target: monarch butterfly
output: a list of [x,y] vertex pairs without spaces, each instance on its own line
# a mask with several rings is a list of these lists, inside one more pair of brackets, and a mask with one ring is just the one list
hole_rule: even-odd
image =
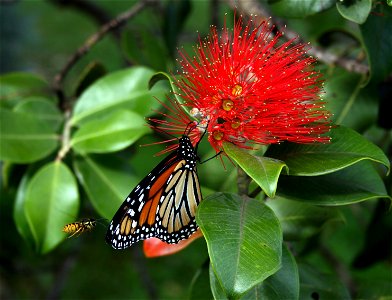
[[188,135],[184,134],[180,139],[177,149],[160,162],[129,194],[114,216],[109,226],[106,236],[106,241],[115,249],[124,249],[141,240],[156,237],[168,243],[176,243],[187,238],[198,229],[195,220],[196,209],[202,198],[196,167],[196,163],[199,159],[196,154],[197,146],[194,148]]
[[84,232],[89,231],[90,231],[96,226],[97,222],[97,220],[91,218],[89,219],[82,219],[81,221],[75,222],[68,224],[63,227],[63,232],[70,234],[72,234],[67,238],[77,235],[77,236]]

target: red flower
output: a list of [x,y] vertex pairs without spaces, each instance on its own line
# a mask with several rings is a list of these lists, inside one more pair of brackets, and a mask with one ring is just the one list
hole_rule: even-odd
[[269,144],[290,141],[299,143],[320,142],[329,142],[329,137],[319,136],[329,130],[329,114],[325,109],[319,96],[321,88],[320,74],[314,70],[315,59],[306,55],[306,45],[294,45],[294,39],[282,44],[278,45],[281,33],[274,36],[268,23],[264,21],[254,28],[251,20],[245,27],[240,18],[236,23],[233,31],[229,31],[225,26],[222,33],[218,35],[216,28],[212,27],[209,38],[199,43],[193,58],[181,53],[183,59],[180,63],[183,71],[183,76],[176,83],[187,106],[191,107],[203,121],[208,120],[209,143],[218,151],[222,149],[222,142],[227,141],[242,147],[248,147],[247,143]]

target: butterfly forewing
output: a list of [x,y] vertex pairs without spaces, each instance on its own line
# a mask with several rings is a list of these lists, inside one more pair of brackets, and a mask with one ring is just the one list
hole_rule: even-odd
[[169,243],[176,243],[188,237],[197,230],[195,215],[196,208],[201,200],[200,188],[196,168],[197,156],[188,136],[184,135],[179,141],[178,149],[163,160],[140,182],[128,196],[115,215],[109,226],[105,240],[116,249],[124,249],[139,241],[152,237],[156,237]]

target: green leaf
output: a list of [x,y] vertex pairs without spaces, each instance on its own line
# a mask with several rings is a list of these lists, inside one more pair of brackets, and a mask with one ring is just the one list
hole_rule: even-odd
[[132,67],[127,69],[111,73],[104,77],[98,80],[85,91],[77,101],[73,111],[72,124],[79,125],[84,123],[93,119],[97,119],[108,114],[111,110],[126,109],[131,110],[143,116],[151,114],[153,108],[159,106],[159,102],[153,98],[164,99],[164,93],[168,90],[161,85],[157,86],[153,91],[148,91],[148,82],[150,78],[154,73],[152,70],[144,67]]
[[92,204],[99,214],[107,219],[111,219],[130,191],[135,187],[139,180],[132,175],[130,165],[124,160],[112,155],[92,155],[81,157],[79,156],[75,157],[74,164],[77,176],[88,196]]
[[205,198],[198,207],[196,219],[206,239],[212,266],[220,284],[228,298],[237,298],[263,280],[277,271],[280,266],[282,243],[282,234],[278,219],[266,205],[254,199],[246,199],[234,194],[224,193],[216,193]]
[[164,5],[163,13],[164,15],[162,27],[163,35],[165,42],[171,56],[174,57],[177,44],[178,37],[182,30],[184,25],[187,20],[189,15],[192,8],[191,0],[183,0],[181,1],[171,1]]
[[160,36],[158,36],[150,30],[143,29],[143,27],[139,27],[134,30],[130,31],[124,31],[122,37],[121,41],[122,47],[124,53],[130,61],[134,64],[138,64],[148,66],[156,70],[163,70],[167,69],[167,61],[169,57],[168,49],[164,46],[163,41]]
[[331,129],[330,135],[331,139],[331,143],[321,144],[303,144],[287,143],[280,145],[271,145],[265,155],[271,157],[284,161],[288,167],[290,175],[311,176],[326,174],[340,170],[364,160],[371,160],[385,165],[389,171],[390,164],[388,159],[380,148],[366,139],[361,135],[351,129],[340,126]]
[[307,265],[303,264],[299,264],[298,266],[300,277],[300,299],[351,299],[348,291],[342,283],[337,280],[338,277],[334,274],[329,274],[321,273],[317,267],[311,267]]
[[299,299],[299,277],[297,265],[295,259],[285,245],[283,243],[282,254],[282,267],[274,274],[269,277],[263,282],[252,289],[247,293],[241,299],[257,300],[258,299],[269,299],[273,300],[278,299]]
[[18,100],[30,96],[42,96],[47,94],[49,90],[48,84],[41,78],[33,74],[20,72],[13,72],[15,73],[10,73],[0,76],[0,87],[1,85],[0,94],[1,103],[2,107],[6,102],[11,105],[7,107],[13,107],[14,104],[18,103]]
[[213,299],[213,296],[211,292],[210,282],[209,275],[209,264],[204,265],[198,270],[193,278],[191,283],[191,287],[188,299],[191,300],[209,299]]
[[372,2],[371,0],[340,0],[335,3],[337,4],[336,5],[337,9],[342,16],[347,19],[354,22],[359,24],[363,24],[366,20],[371,10]]
[[[357,287],[356,292],[356,299],[368,299],[391,300],[391,269],[390,264],[384,262],[376,264],[364,269],[358,270],[353,274],[353,279]],[[375,252],[373,252],[372,256],[375,256]],[[380,251],[379,247],[376,252]],[[390,240],[386,241],[389,242]]]
[[14,221],[17,229],[19,233],[23,238],[26,242],[28,244],[34,249],[34,238],[31,230],[28,223],[24,209],[25,205],[27,187],[29,182],[31,178],[31,174],[27,171],[22,178],[17,190],[17,195],[16,193],[13,215]]
[[[340,15],[336,9],[332,8],[304,18],[293,19],[287,20],[288,24],[293,31],[300,33],[302,40],[311,42],[313,44],[319,44],[320,40],[327,35],[332,32],[344,32],[355,36],[356,28],[351,29],[347,24],[350,23]],[[328,71],[335,71],[336,65],[333,69],[329,67]],[[343,46],[343,43],[339,43],[339,48],[347,46]],[[327,66],[319,64],[319,67],[323,68]],[[336,48],[334,47],[332,51],[336,54],[335,52]],[[321,18],[324,22],[319,22]],[[328,41],[328,45],[331,46],[329,43]],[[328,73],[329,76],[329,72],[324,72]]]
[[274,15],[276,15],[284,17],[301,18],[321,12],[333,6],[336,2],[336,0],[305,0],[307,1],[301,0],[281,0],[274,3],[270,6]]
[[46,98],[42,97],[29,97],[24,99],[24,101],[15,106],[14,111],[27,114],[32,115],[37,118],[46,123],[48,127],[53,128],[53,130],[58,130],[63,120],[63,117],[60,111],[54,103]]
[[97,80],[106,74],[106,70],[105,68],[101,63],[97,62],[91,62],[85,67],[77,80],[77,84],[75,90],[75,94],[76,96],[80,96],[84,90]]
[[46,165],[39,170],[33,177],[29,183],[27,189],[24,209],[29,226],[35,240],[37,252],[43,254],[49,252],[59,244],[65,237],[62,229],[64,225],[74,220],[79,208],[79,197],[76,180],[71,172],[66,165],[61,162],[54,162]]
[[334,124],[341,125],[354,129],[360,132],[364,131],[377,121],[379,101],[377,95],[377,91],[374,86],[363,87],[366,78],[362,75],[354,74],[340,68],[334,68],[334,70],[326,79],[324,87],[325,94],[324,98],[327,99],[326,108],[333,114],[332,121]]
[[375,5],[373,12],[375,14],[370,14],[366,22],[362,25],[360,27],[368,56],[372,81],[379,82],[385,81],[392,71],[392,38],[391,40],[392,32],[392,9],[384,5]]
[[6,160],[18,163],[27,163],[39,160],[45,157],[55,150],[58,144],[58,138],[53,129],[48,127],[46,123],[33,116],[27,115],[25,113],[15,112],[0,108],[0,160]]
[[[179,95],[181,95],[181,91],[174,82],[173,80],[173,76],[171,76],[168,74],[164,72],[156,72],[151,78],[148,85],[150,89],[154,87],[158,82],[163,81],[167,82],[166,81],[170,84],[170,88],[172,92],[171,95],[175,98],[178,103],[180,103],[184,104],[184,99]],[[190,116],[190,111],[192,108],[188,106],[183,106],[184,111],[186,111]]]
[[[344,219],[344,224],[334,227],[333,230],[324,231],[322,235],[319,236],[321,245],[326,249],[343,264],[349,266],[353,266],[355,269],[354,263],[355,259],[366,244],[367,245],[364,232],[372,230],[369,226],[372,218],[377,218],[374,212],[374,208],[378,201],[370,201],[367,203],[338,207]],[[376,231],[371,234],[374,235]]]
[[366,161],[362,161],[354,165],[331,174],[310,177],[304,176],[281,176],[279,183],[279,187],[277,191],[277,195],[290,200],[302,201],[311,204],[332,206],[350,204],[376,198],[389,197],[387,193],[383,182],[378,173],[370,162]]
[[269,197],[274,197],[276,191],[278,179],[281,172],[284,167],[287,167],[285,163],[279,160],[266,157],[261,157],[255,156],[240,148],[230,143],[224,143],[223,146],[225,153],[236,162],[262,189]]
[[127,147],[135,142],[142,136],[150,131],[143,118],[139,115],[133,112],[124,110],[118,110],[120,111],[115,111],[105,117],[97,120],[93,120],[82,125],[78,131],[72,136],[71,143],[72,148],[79,153],[101,153],[118,151]]
[[228,299],[228,296],[226,295],[224,290],[221,285],[217,277],[211,264],[210,263],[209,270],[209,274],[211,291],[214,299]]
[[321,207],[297,201],[287,200],[283,198],[276,197],[273,199],[269,199],[266,204],[271,208],[279,219],[282,227],[285,240],[301,240],[309,238],[317,234],[327,226],[332,223],[344,222],[344,218],[338,209],[333,207]]

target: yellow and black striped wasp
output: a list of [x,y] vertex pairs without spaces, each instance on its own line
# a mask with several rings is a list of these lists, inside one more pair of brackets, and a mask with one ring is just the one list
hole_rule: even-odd
[[71,234],[68,238],[70,238],[76,235],[77,236],[85,232],[89,232],[95,228],[99,220],[98,220],[91,218],[87,218],[68,224],[64,226],[62,231],[66,233]]

